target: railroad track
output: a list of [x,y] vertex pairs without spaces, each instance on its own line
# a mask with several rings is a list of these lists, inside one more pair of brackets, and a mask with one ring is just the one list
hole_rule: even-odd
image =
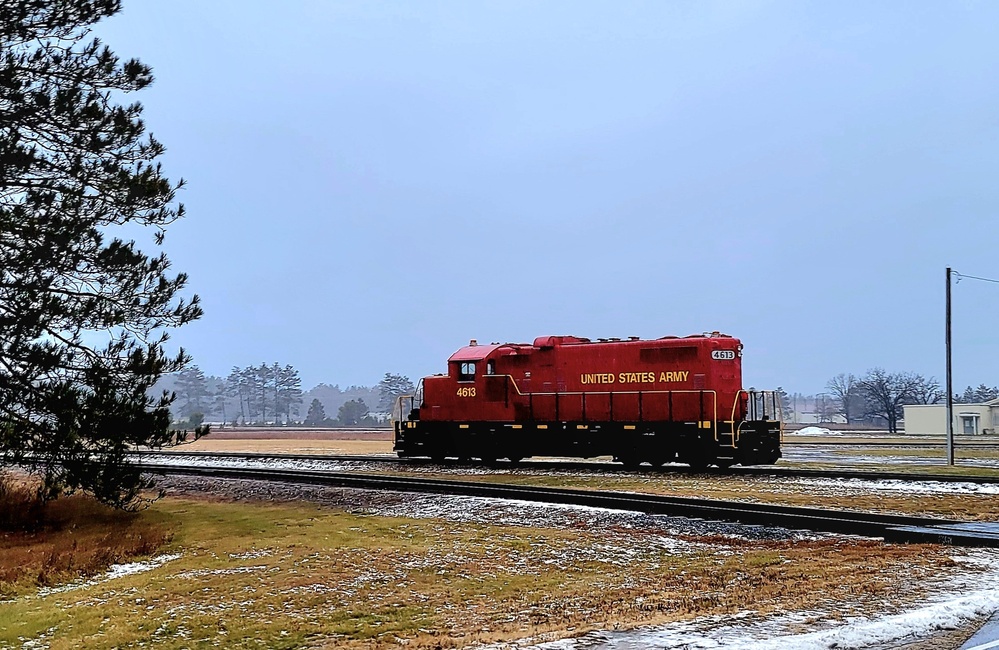
[[883,538],[893,542],[941,543],[965,546],[999,547],[999,524],[972,523],[933,518],[892,515],[669,496],[475,482],[469,481],[332,472],[146,464],[142,467],[150,473],[218,478],[243,479],[369,489],[520,500],[529,502],[567,504],[666,515],[711,519],[754,525],[760,525]]
[[[858,441],[841,441],[837,440],[821,441],[797,441],[785,439],[782,445],[784,448],[791,447],[830,447],[899,448],[930,448],[944,450],[947,442],[909,441],[874,441],[870,440]],[[954,444],[956,449],[999,449],[999,442],[993,441],[960,441]]]
[[[999,484],[999,472],[992,476],[961,476],[955,475],[862,470],[789,468],[776,466],[737,467],[727,469],[696,470],[686,466],[672,465],[659,467],[643,466],[637,470],[627,468],[618,463],[594,461],[557,461],[528,459],[516,464],[517,468],[551,471],[556,470],[602,472],[612,473],[631,472],[665,473],[689,475],[748,476],[767,476],[813,478],[835,478],[877,480],[928,481],[951,483]],[[271,459],[296,461],[311,460],[338,462],[361,462],[416,466],[429,466],[433,465],[452,468],[469,466],[456,460],[449,460],[439,463],[420,458],[400,458],[393,456],[353,455],[287,454],[269,454],[246,452],[217,452],[170,451],[166,452],[139,452],[137,456],[153,458],[161,457],[222,458],[263,461]],[[501,461],[494,466],[500,468],[511,468],[515,466]]]

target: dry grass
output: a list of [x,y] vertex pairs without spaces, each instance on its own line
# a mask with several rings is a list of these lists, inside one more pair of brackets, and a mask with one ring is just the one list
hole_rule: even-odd
[[265,453],[353,455],[392,454],[393,440],[357,439],[328,440],[312,439],[286,439],[282,438],[264,439],[218,439],[214,433],[193,443],[171,448],[175,451]]
[[[853,447],[855,448],[832,449],[830,453],[847,456],[892,457],[890,456],[923,458],[937,460],[938,462],[946,459],[946,450],[942,448],[869,448]],[[994,459],[999,458],[999,449],[991,448],[962,447],[958,446],[955,450],[955,459]]]
[[150,644],[167,648],[190,646],[368,648],[396,647],[401,639],[413,648],[445,648],[542,635],[558,638],[598,628],[625,627],[748,610],[767,612],[827,607],[849,614],[877,603],[919,596],[914,586],[952,564],[947,550],[933,546],[888,546],[876,542],[851,540],[791,542],[742,541],[725,538],[686,538],[692,545],[681,551],[665,549],[643,530],[595,528],[550,529],[372,516],[307,504],[222,503],[200,499],[167,498],[152,507],[178,524],[174,545],[184,556],[152,571],[73,592],[7,604],[0,612],[0,645],[22,645],[24,639],[42,640],[53,649]]
[[0,478],[0,600],[39,586],[49,586],[100,573],[113,564],[153,553],[169,540],[169,528],[161,518],[144,513],[127,513],[106,507],[83,495],[74,495],[46,503],[38,498],[36,486],[27,481],[17,481]]
[[252,440],[263,439],[329,440],[392,440],[394,435],[391,428],[359,428],[355,429],[349,428],[330,429],[314,428],[266,428],[251,427],[247,428],[212,428],[211,435],[213,439]]
[[[838,435],[834,436],[822,435],[812,436],[786,435],[784,441],[785,445],[793,445],[797,443],[817,443],[830,446],[855,444],[859,443],[868,444],[874,443],[888,445],[899,445],[932,443],[942,446],[946,445],[946,435],[889,435]],[[963,435],[959,434],[954,437],[956,446],[991,445],[999,444],[999,435]]]

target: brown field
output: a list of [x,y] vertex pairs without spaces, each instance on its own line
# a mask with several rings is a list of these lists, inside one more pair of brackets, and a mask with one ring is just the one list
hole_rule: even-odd
[[229,428],[222,429],[213,427],[208,438],[231,440],[288,439],[311,440],[393,440],[393,432],[389,429],[337,429],[333,430],[315,429],[287,428],[266,429],[262,428],[233,429]]
[[359,429],[355,430],[275,429],[213,429],[209,435],[196,441],[165,449],[166,451],[231,452],[235,453],[349,455],[392,454],[393,434],[390,430]]
[[167,449],[164,451],[228,452],[274,454],[282,453],[295,454],[360,455],[385,454],[392,454],[392,439],[292,439],[288,438],[256,439],[234,439],[216,438],[214,433],[195,442]]

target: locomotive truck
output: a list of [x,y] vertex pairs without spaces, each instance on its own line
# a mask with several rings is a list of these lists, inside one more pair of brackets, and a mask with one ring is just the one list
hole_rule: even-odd
[[413,394],[400,397],[396,408],[401,417],[394,422],[395,450],[400,457],[456,458],[490,464],[503,457],[514,463],[531,456],[588,457],[609,456],[629,466],[681,462],[694,467],[773,464],[781,457],[782,427],[779,397],[772,391],[745,390],[742,385],[742,345],[739,339],[715,331],[699,335],[642,340],[637,337],[592,340],[571,336],[542,336],[530,344],[478,344],[473,340],[448,358],[447,374],[424,377]]

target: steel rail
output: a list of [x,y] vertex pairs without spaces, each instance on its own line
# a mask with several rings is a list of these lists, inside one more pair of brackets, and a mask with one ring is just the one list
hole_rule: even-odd
[[[846,447],[907,448],[914,448],[943,449],[945,442],[909,441],[893,442],[865,440],[861,441],[788,441],[786,437],[781,447],[786,448],[792,447]],[[993,441],[963,441],[955,447],[962,449],[999,449],[999,442]]]
[[722,520],[751,525],[760,525],[883,538],[889,541],[908,541],[946,543],[970,546],[999,546],[999,525],[994,532],[984,524],[972,524],[944,519],[777,505],[623,492],[543,487],[458,480],[331,472],[143,464],[143,469],[150,473],[218,478],[243,479],[289,483],[519,500],[528,502],[565,504],[666,515]]
[[[999,484],[999,471],[993,476],[975,476],[867,470],[792,468],[773,466],[732,467],[727,469],[694,469],[686,466],[672,465],[655,467],[642,466],[637,469],[628,468],[618,463],[574,460],[558,461],[527,459],[514,465],[500,461],[493,468],[515,468],[548,471],[559,470],[615,473],[626,472],[663,473],[705,476],[767,476],[801,478],[833,478],[871,480],[921,481],[951,483]],[[289,460],[296,461],[309,460],[335,462],[359,462],[422,466],[431,465],[450,468],[469,466],[454,459],[439,463],[423,458],[401,458],[394,456],[308,454],[242,452],[159,451],[134,452],[140,457],[149,457],[228,458],[244,460]]]

